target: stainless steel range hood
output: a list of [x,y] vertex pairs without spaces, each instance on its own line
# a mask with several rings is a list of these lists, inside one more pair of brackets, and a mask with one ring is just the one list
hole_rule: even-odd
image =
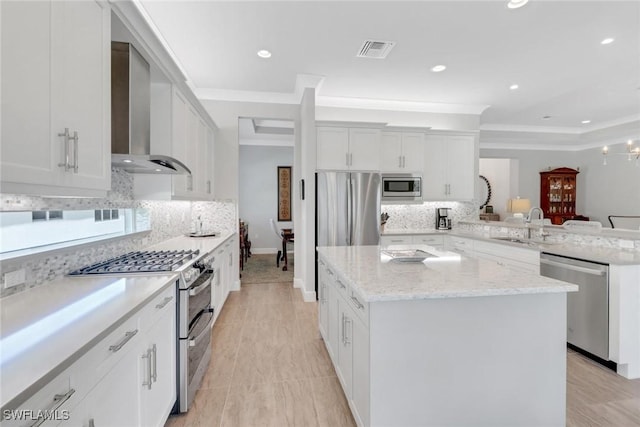
[[112,42],[111,76],[112,118],[112,165],[131,173],[160,174],[191,174],[189,168],[178,160],[164,154],[151,154],[150,127],[150,76],[149,65],[130,43]]

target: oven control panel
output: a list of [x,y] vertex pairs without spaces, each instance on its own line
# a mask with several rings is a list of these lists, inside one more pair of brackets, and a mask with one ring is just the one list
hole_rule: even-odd
[[200,276],[201,273],[199,269],[194,267],[193,267],[186,269],[183,273],[183,278],[185,283],[185,287],[187,287]]

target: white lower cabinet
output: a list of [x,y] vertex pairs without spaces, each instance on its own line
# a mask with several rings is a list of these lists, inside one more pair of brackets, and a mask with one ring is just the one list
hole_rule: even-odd
[[368,304],[363,304],[344,281],[339,278],[325,265],[319,260],[319,327],[345,395],[354,416],[358,425],[369,425],[370,392],[369,381],[369,350]]
[[[160,427],[164,425],[176,399],[176,311],[175,286],[170,286],[96,345],[19,407],[15,413],[26,411],[20,419],[6,419],[2,421],[2,427],[33,425],[75,427],[114,427],[145,426]],[[38,410],[51,419],[38,425],[35,418],[30,424],[28,417],[37,416]]]
[[138,385],[140,392],[140,426],[162,426],[166,421],[176,399],[176,338],[167,332],[175,329],[175,310],[168,309],[152,327],[146,335],[141,348],[138,352],[138,358],[141,363],[138,379]]

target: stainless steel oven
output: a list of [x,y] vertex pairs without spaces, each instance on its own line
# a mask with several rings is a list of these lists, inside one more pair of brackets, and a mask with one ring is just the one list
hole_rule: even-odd
[[69,275],[78,276],[98,274],[102,275],[119,276],[134,274],[141,275],[164,274],[172,271],[180,274],[178,285],[176,346],[177,358],[176,374],[177,378],[177,401],[173,411],[186,412],[199,388],[211,358],[211,329],[214,317],[211,305],[211,290],[214,273],[213,263],[214,257],[212,252],[202,254],[199,250],[175,250],[171,251],[145,251],[133,252],[73,271]]
[[382,201],[387,202],[400,201],[404,202],[409,201],[414,201],[418,202],[422,200],[422,194],[421,190],[422,184],[422,180],[421,176],[413,174],[382,174]]
[[199,388],[211,358],[211,329],[214,318],[214,310],[211,306],[211,289],[214,276],[213,261],[213,255],[207,255],[193,265],[195,266],[183,274],[184,280],[179,289],[178,334],[178,406],[179,412],[186,412]]

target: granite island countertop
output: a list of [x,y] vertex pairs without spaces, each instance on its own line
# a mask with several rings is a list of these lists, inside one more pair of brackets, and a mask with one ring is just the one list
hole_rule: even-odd
[[[337,271],[366,302],[408,300],[442,298],[475,297],[507,295],[572,292],[578,290],[578,286],[509,267],[497,265],[496,263],[472,257],[462,256],[458,259],[444,258],[429,258],[422,263],[407,263],[388,261],[383,255],[379,246],[347,246],[343,247],[318,247],[318,256]],[[413,245],[427,252],[439,252],[436,248],[420,245]]]

